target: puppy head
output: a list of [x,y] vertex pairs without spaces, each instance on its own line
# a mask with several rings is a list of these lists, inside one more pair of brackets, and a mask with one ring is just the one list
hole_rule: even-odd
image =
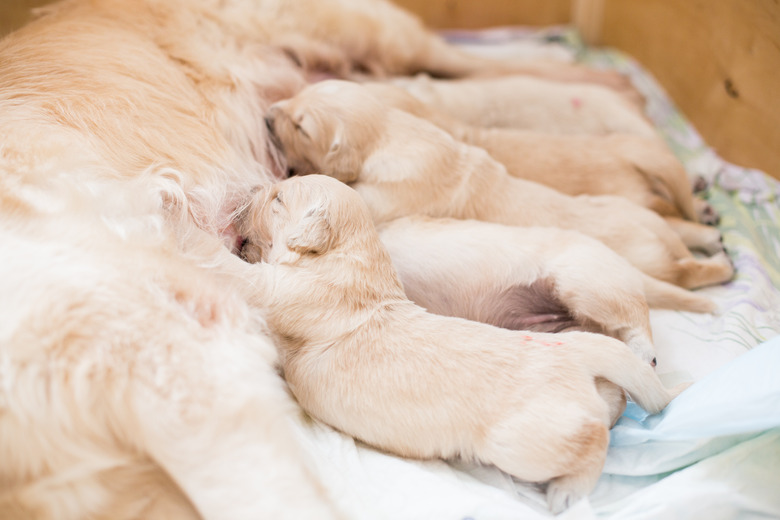
[[305,255],[321,255],[339,246],[345,237],[353,238],[372,226],[370,216],[365,204],[355,191],[340,182],[322,175],[312,175],[304,177],[294,177],[256,191],[239,219],[238,227],[245,240],[240,254],[249,262],[287,263]]
[[343,182],[352,182],[357,180],[364,160],[370,153],[379,137],[385,110],[382,104],[365,88],[355,83],[338,80],[329,80],[311,85],[292,98],[272,105],[266,114],[266,122],[272,142],[281,149],[287,161],[290,173],[302,175],[320,173],[333,177]]

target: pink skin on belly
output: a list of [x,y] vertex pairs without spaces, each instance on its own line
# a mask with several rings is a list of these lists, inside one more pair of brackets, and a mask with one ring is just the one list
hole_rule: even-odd
[[243,237],[238,232],[237,227],[233,221],[229,225],[220,231],[220,237],[224,245],[234,254],[239,252],[243,243]]

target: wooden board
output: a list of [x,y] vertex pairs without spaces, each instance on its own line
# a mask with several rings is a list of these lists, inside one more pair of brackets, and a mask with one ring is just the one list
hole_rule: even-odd
[[0,37],[5,35],[29,21],[31,9],[50,2],[52,0],[0,0]]
[[550,25],[565,24],[570,21],[571,0],[392,0],[397,4],[419,15],[428,26],[435,28],[468,29],[507,25]]
[[603,0],[603,18],[597,43],[616,47],[632,55],[654,75],[708,143],[725,159],[740,165],[759,168],[780,180],[780,5],[777,0],[728,0],[706,1],[678,0]]

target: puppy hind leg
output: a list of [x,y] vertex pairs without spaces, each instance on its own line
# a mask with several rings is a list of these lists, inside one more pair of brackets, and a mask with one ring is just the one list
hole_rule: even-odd
[[627,403],[626,393],[622,388],[603,378],[597,377],[595,381],[596,388],[602,398],[607,404],[609,416],[609,425],[610,429],[614,426],[619,418],[625,410]]
[[675,233],[679,235],[683,242],[689,249],[699,251],[711,256],[724,250],[721,233],[717,228],[672,217],[667,217],[666,221]]
[[[637,356],[649,363],[653,362],[655,354],[649,318],[649,309],[645,298],[641,275],[634,268],[605,248],[604,251],[584,251],[576,255],[579,259],[577,269],[565,266],[555,271],[556,285],[556,295],[577,321],[595,323],[601,332],[625,342]],[[581,273],[587,273],[587,278],[582,278]]]
[[[716,225],[719,223],[720,217],[716,210],[705,200],[700,198],[694,197],[693,202],[695,211],[698,218],[698,222],[709,225]],[[700,194],[708,189],[709,185],[708,181],[703,176],[696,176],[692,181],[691,185],[693,193]]]
[[720,216],[716,210],[706,201],[698,198],[694,198],[693,202],[698,221],[703,224],[710,225],[717,225],[720,220]]
[[733,277],[734,271],[733,265],[725,252],[720,252],[709,258],[704,259],[690,258],[684,258],[677,261],[676,265],[678,285],[690,289],[719,284],[729,281]]
[[580,463],[576,469],[570,473],[553,478],[548,484],[546,493],[548,506],[555,515],[567,509],[592,492],[601,474],[604,464],[609,441],[609,432],[605,425],[594,421],[584,425],[573,440],[579,447],[578,458]]

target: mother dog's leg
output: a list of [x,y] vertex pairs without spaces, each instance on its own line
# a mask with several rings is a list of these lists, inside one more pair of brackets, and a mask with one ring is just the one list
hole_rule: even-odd
[[131,382],[129,400],[138,418],[153,418],[137,425],[144,448],[174,479],[205,518],[341,518],[327,500],[325,491],[310,469],[295,436],[294,415],[298,410],[275,370],[276,351],[258,317],[240,300],[232,301],[220,290],[210,288],[207,280],[202,280],[198,288],[193,288],[187,269],[167,273],[176,304],[192,317],[196,323],[179,331],[175,337],[165,336],[138,360],[134,369],[138,376]]
[[145,449],[174,479],[205,518],[339,518],[326,500],[325,493],[305,466],[305,460],[293,437],[290,416],[294,411],[290,398],[285,393],[277,376],[266,366],[252,363],[247,355],[235,355],[236,345],[247,352],[258,345],[257,338],[236,336],[234,344],[202,345],[213,352],[174,352],[169,360],[148,374],[158,380],[165,379],[165,371],[181,371],[182,365],[193,365],[190,360],[199,358],[200,372],[193,371],[187,380],[169,373],[171,387],[167,390],[158,383],[134,386],[133,407],[142,423],[138,425]]

